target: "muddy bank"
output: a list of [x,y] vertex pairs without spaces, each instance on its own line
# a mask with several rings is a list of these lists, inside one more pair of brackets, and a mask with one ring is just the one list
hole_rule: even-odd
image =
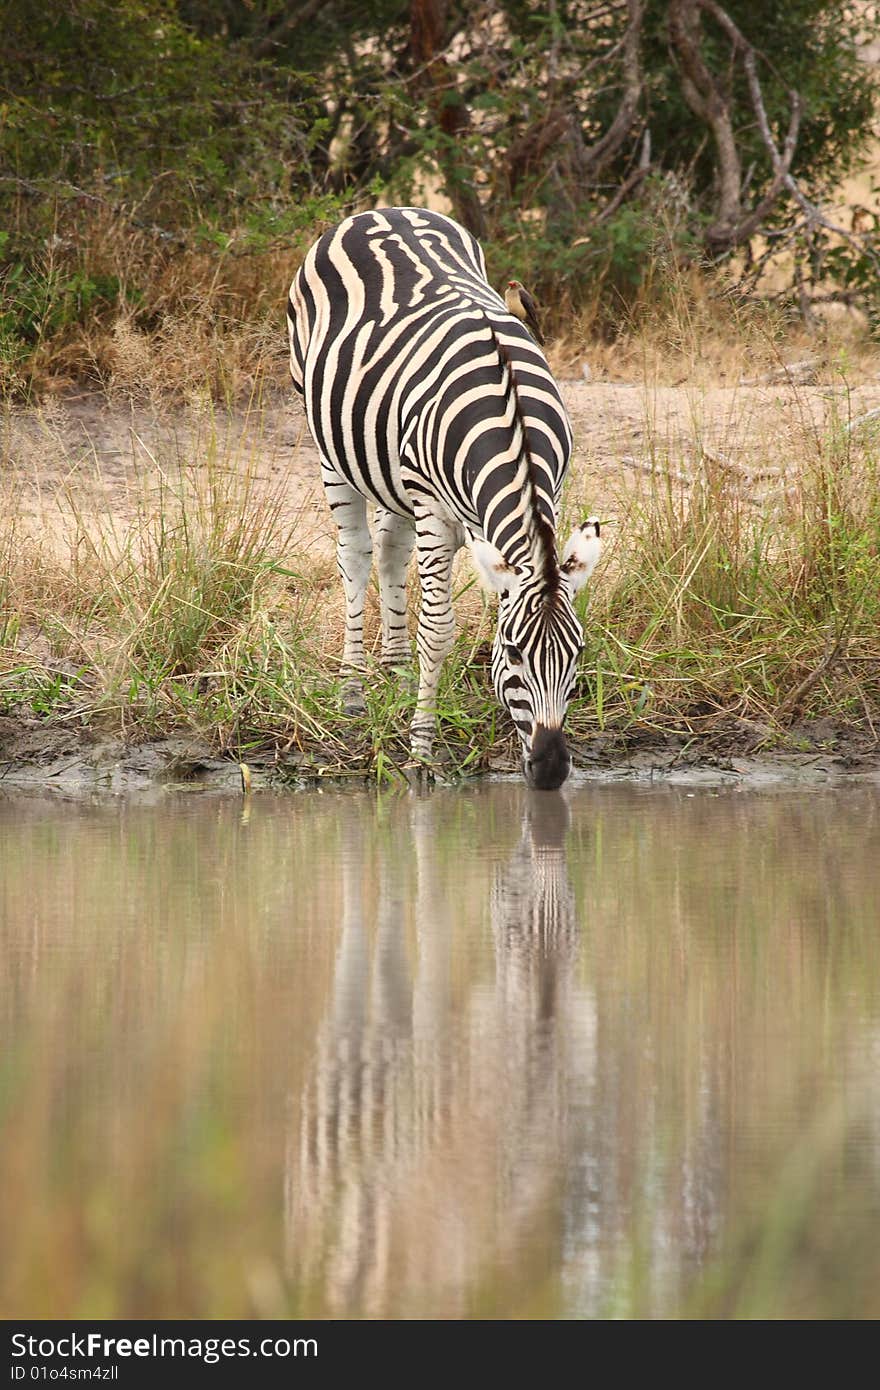
[[[854,781],[880,782],[880,745],[860,732],[843,731],[820,719],[798,726],[787,733],[785,746],[757,748],[755,735],[716,730],[710,736],[676,735],[659,736],[650,729],[605,733],[573,745],[573,782],[596,780],[660,781],[698,785],[783,785],[816,786]],[[240,792],[241,768],[235,756],[222,756],[207,740],[183,734],[138,743],[81,728],[0,718],[0,793],[27,790],[72,797],[160,795],[169,788],[203,792]],[[293,789],[325,784],[367,785],[375,778],[353,745],[351,766],[343,776],[338,766],[322,763],[320,749],[279,757],[273,748],[247,752],[252,789]],[[514,757],[499,757],[471,777],[516,775],[518,770]],[[440,780],[456,781],[455,769],[440,769]]]

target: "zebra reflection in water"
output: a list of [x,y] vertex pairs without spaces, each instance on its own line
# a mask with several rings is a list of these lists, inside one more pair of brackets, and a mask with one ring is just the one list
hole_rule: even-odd
[[[368,849],[361,805],[343,806],[343,910],[330,1006],[319,1035],[308,1082],[292,1111],[286,1199],[289,1274],[331,1315],[463,1315],[482,1279],[527,1287],[557,1266],[561,1239],[561,1195],[569,1157],[568,1090],[578,1070],[590,1065],[595,1012],[591,994],[574,983],[579,936],[564,847],[568,813],[562,797],[527,796],[516,847],[503,849],[482,809],[498,807],[498,787],[491,802],[478,796],[468,802],[481,851],[497,857],[488,904],[491,933],[456,929],[471,892],[468,863],[443,861],[443,817],[451,807],[439,794],[395,803],[385,845],[376,858]],[[514,819],[523,797],[512,789],[504,804]],[[477,857],[474,882],[486,884],[485,867]],[[533,1264],[523,1267],[524,1248]]]

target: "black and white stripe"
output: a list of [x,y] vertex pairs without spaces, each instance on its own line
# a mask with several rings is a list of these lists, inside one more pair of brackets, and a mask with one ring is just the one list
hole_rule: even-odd
[[484,580],[502,596],[492,662],[496,692],[513,717],[522,741],[526,777],[534,786],[557,787],[566,778],[570,761],[561,729],[582,640],[571,597],[588,576],[598,555],[598,523],[591,520],[573,533],[560,562],[554,545],[558,498],[571,453],[571,429],[556,385],[538,345],[487,282],[482,251],[475,239],[446,215],[418,209],[390,209],[357,214],[323,235],[310,250],[291,287],[288,309],[292,379],[304,396],[308,422],[320,454],[323,484],[338,528],[337,556],[347,602],[343,663],[350,674],[345,693],[350,709],[363,705],[359,675],[364,669],[363,608],[373,552],[365,507],[373,502],[382,620],[382,659],[393,666],[408,657],[405,574],[415,542],[422,596],[417,643],[421,678],[411,740],[415,756],[430,757],[441,665],[452,644],[451,568],[455,551],[467,540]]

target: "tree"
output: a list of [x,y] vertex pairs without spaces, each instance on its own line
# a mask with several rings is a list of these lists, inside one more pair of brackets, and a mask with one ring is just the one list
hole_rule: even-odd
[[455,214],[485,241],[493,274],[516,276],[532,286],[551,310],[603,297],[610,318],[637,293],[662,236],[679,259],[743,260],[742,285],[753,291],[765,261],[754,238],[794,250],[794,282],[806,313],[810,298],[830,293],[880,307],[875,215],[863,211],[857,227],[836,227],[821,209],[830,189],[856,164],[870,131],[875,99],[874,74],[857,56],[862,10],[835,0],[549,0],[178,0],[72,0],[59,10],[6,0],[0,66],[5,161],[0,171],[0,245],[21,286],[49,238],[80,237],[87,210],[103,206],[132,228],[147,228],[169,248],[200,241],[239,249],[312,233],[353,206],[421,197],[427,175],[439,183]]

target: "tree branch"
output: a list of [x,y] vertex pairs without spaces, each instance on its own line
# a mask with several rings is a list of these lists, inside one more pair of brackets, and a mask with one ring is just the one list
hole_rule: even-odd
[[669,8],[669,35],[678,60],[682,78],[682,91],[688,105],[697,117],[710,127],[718,156],[719,196],[716,218],[706,232],[706,240],[711,249],[718,251],[729,249],[734,230],[741,219],[742,171],[728,102],[704,61],[700,46],[700,16],[701,0],[671,0]]
[[614,158],[624,143],[633,125],[641,98],[644,84],[641,54],[641,38],[644,15],[644,0],[627,0],[628,20],[623,46],[623,67],[624,93],[619,107],[608,129],[594,144],[579,151],[578,156],[579,174],[594,176]]
[[256,57],[266,57],[274,53],[281,44],[303,24],[309,20],[322,8],[326,0],[306,0],[298,9],[278,15],[268,33],[254,44],[252,50]]
[[[593,225],[599,225],[608,220],[647,176],[651,171],[651,132],[649,126],[643,133],[638,164],[628,175],[594,220]],[[579,238],[573,245],[577,245],[589,241],[589,237]]]
[[791,172],[791,165],[798,138],[802,106],[799,94],[793,89],[788,90],[791,112],[788,132],[781,152],[772,134],[757,70],[757,57],[762,56],[748,41],[723,7],[715,0],[691,0],[712,17],[730,40],[734,50],[741,55],[752,105],[762,140],[769,154],[773,170],[773,178],[767,192],[753,211],[731,228],[727,250],[746,241],[760,228],[761,223],[785,189],[806,215],[809,227],[819,226],[841,237],[863,254],[868,255],[880,268],[880,259],[866,238],[856,235],[830,221],[814,203],[805,195]]
[[470,112],[462,97],[449,63],[444,54],[448,41],[445,35],[447,0],[410,0],[409,11],[412,62],[421,75],[417,88],[423,87],[430,117],[446,138],[438,150],[438,158],[444,177],[447,193],[452,201],[457,218],[477,237],[485,238],[487,231],[484,211],[472,179],[472,171],[466,168],[457,147],[464,140],[470,126]]

